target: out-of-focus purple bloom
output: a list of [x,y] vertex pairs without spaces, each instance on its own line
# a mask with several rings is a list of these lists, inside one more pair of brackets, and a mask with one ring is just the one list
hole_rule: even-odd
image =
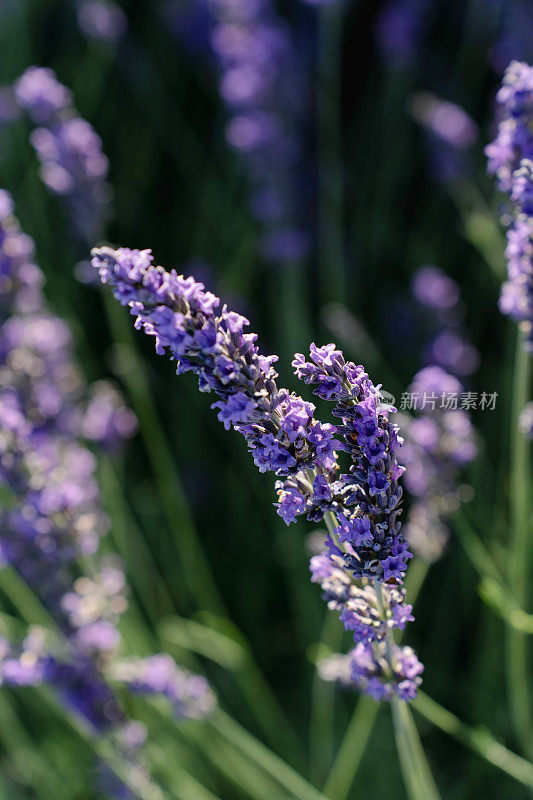
[[134,693],[150,695],[161,695],[169,701],[176,715],[181,718],[200,718],[212,711],[215,705],[215,699],[207,681],[201,676],[192,674],[177,665],[173,658],[164,652],[147,658],[131,658],[117,661],[112,665],[111,673],[114,680],[125,685]]
[[533,402],[528,402],[524,408],[521,412],[519,418],[519,427],[521,431],[529,440],[533,440]]
[[[0,640],[0,681],[15,687],[45,683],[53,687],[65,705],[84,718],[98,733],[116,733],[126,722],[124,711],[108,682],[105,670],[120,646],[119,621],[127,606],[125,579],[120,562],[96,557],[100,538],[107,530],[107,519],[101,505],[95,475],[95,457],[80,441],[83,425],[88,423],[82,412],[84,385],[72,361],[71,334],[65,323],[48,312],[42,293],[42,274],[32,260],[34,243],[19,230],[10,196],[0,190],[0,483],[8,499],[0,510],[0,568],[10,565],[31,587],[56,624],[53,635],[32,630],[20,647],[7,648]],[[118,440],[120,425],[111,423],[113,442]],[[140,775],[143,769],[136,763],[135,772]],[[80,574],[80,564],[84,564],[85,574]]]
[[469,339],[469,335],[462,322],[463,311],[460,303],[459,288],[457,283],[436,266],[423,266],[416,271],[412,283],[413,293],[421,309],[425,326],[430,329],[429,339],[424,348],[423,357],[426,364],[440,366],[448,372],[462,377],[472,374],[479,365],[479,354]]
[[124,400],[120,392],[107,381],[100,381],[90,386],[90,398],[84,411],[81,423],[81,432],[84,437],[99,444],[111,452],[115,452],[124,440],[130,438],[135,432],[137,428],[137,418],[133,411],[125,405]]
[[454,308],[457,304],[459,300],[459,289],[457,283],[437,267],[431,266],[425,266],[416,271],[413,281],[413,292],[417,300],[422,304],[430,309],[443,310],[449,310]]
[[20,106],[27,111],[35,124],[48,124],[61,112],[68,110],[72,103],[72,93],[60,83],[52,69],[33,66],[28,68],[17,82],[15,88],[16,98]]
[[424,34],[427,23],[427,17],[431,4],[430,0],[389,0],[379,13],[375,25],[375,34],[379,48],[385,61],[394,68],[403,68],[409,66],[416,58],[420,42]]
[[[327,550],[311,560],[312,581],[321,583],[328,606],[338,612],[345,627],[353,633],[356,642],[382,642],[395,627],[401,629],[412,619],[411,606],[405,604],[401,585],[410,554],[399,521],[402,491],[397,482],[405,469],[398,464],[397,452],[401,444],[397,426],[388,420],[394,409],[381,403],[379,392],[361,366],[346,361],[334,344],[319,347],[311,343],[311,362],[307,362],[302,354],[296,354],[293,364],[298,377],[314,387],[315,395],[335,403],[333,414],[341,423],[335,426],[314,420],[314,406],[276,386],[275,356],[260,356],[254,334],[243,334],[248,321],[225,306],[216,314],[220,301],[195,280],[153,265],[150,251],[102,248],[92,250],[93,264],[104,284],[109,284],[115,297],[136,317],[135,326],[155,338],[156,351],[161,355],[168,351],[177,364],[177,372],[193,371],[198,377],[200,391],[213,391],[222,399],[212,404],[226,429],[233,427],[245,436],[259,471],[271,471],[284,478],[277,482],[278,512],[288,525],[304,512],[313,522],[326,518],[331,533],[326,542]],[[159,660],[132,662],[129,684],[147,692],[166,692],[169,669],[172,677],[174,666]],[[337,451],[345,451],[351,459],[349,473],[337,475]],[[397,691],[407,700],[416,694],[417,680]],[[375,664],[376,682],[383,677],[379,659]],[[375,692],[362,680],[355,681],[364,691]],[[383,698],[391,695],[389,689],[383,689]]]
[[415,417],[402,416],[401,422],[404,439],[402,457],[406,466],[405,487],[413,498],[405,526],[405,535],[414,552],[428,562],[436,561],[440,557],[449,538],[449,530],[445,521],[460,506],[461,498],[458,479],[461,469],[475,458],[477,451],[476,437],[468,412],[458,407],[463,387],[459,380],[438,366],[429,366],[418,372],[409,388],[409,393],[420,401],[420,408]]
[[476,141],[478,134],[478,126],[460,106],[443,100],[428,92],[419,92],[414,95],[411,105],[412,115],[424,128],[429,149],[432,171],[436,179],[446,182],[459,179],[469,172],[471,167],[467,151]]
[[38,127],[31,134],[31,141],[41,164],[41,177],[50,190],[65,199],[71,222],[77,234],[87,241],[91,241],[100,228],[106,213],[111,194],[110,186],[107,182],[108,161],[102,150],[102,142],[90,124],[79,116],[73,106],[71,93],[57,79],[53,70],[30,66],[15,84],[15,94],[19,104]]
[[258,220],[262,231],[261,243],[264,256],[271,263],[285,263],[299,260],[309,252],[310,235],[306,217],[304,182],[302,177],[305,172],[302,139],[305,135],[304,120],[308,111],[308,89],[300,62],[306,53],[297,49],[290,26],[276,11],[271,0],[200,0],[199,3],[181,3],[178,9],[170,5],[179,35],[187,47],[204,48],[204,35],[207,30],[210,47],[219,71],[219,90],[227,111],[226,141],[239,154],[249,185],[249,203],[252,215]]
[[90,38],[108,42],[117,42],[126,34],[128,23],[126,15],[117,4],[100,0],[82,0],[78,7],[77,14],[79,27],[86,36]]
[[412,103],[413,116],[438,138],[455,148],[466,149],[472,146],[478,137],[478,126],[466,112],[459,105],[443,100],[428,92],[420,92],[414,95]]

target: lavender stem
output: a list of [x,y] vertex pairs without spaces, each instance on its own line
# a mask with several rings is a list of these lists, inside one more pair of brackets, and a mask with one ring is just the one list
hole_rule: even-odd
[[[520,608],[526,610],[528,605],[528,582],[530,558],[530,515],[529,476],[530,472],[529,445],[518,426],[518,416],[528,399],[531,369],[531,355],[524,348],[524,335],[518,330],[514,369],[514,384],[511,429],[511,500],[509,556],[507,568],[509,586]],[[507,677],[510,706],[514,729],[524,751],[529,758],[533,758],[533,723],[531,715],[531,705],[526,634],[508,625],[506,640],[507,648]]]

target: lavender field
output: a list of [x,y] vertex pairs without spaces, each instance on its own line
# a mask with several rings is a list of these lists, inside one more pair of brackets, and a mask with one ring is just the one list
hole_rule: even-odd
[[533,795],[533,479],[533,5],[519,0],[0,0],[0,800],[525,800]]

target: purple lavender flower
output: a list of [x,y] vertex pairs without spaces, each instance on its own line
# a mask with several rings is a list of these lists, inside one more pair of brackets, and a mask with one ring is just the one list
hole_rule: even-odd
[[496,97],[498,124],[497,137],[485,148],[489,173],[496,176],[499,189],[506,192],[512,191],[513,174],[524,158],[533,159],[533,136],[531,132],[531,121],[533,117],[533,66],[513,60],[506,69],[501,87]]
[[[157,354],[168,352],[177,365],[177,374],[192,370],[198,377],[200,391],[214,391],[221,399],[213,404],[223,425],[244,435],[259,471],[271,471],[284,479],[277,482],[278,512],[288,525],[304,512],[313,522],[325,518],[330,531],[325,552],[311,560],[312,580],[321,583],[328,606],[337,611],[357,642],[381,642],[412,619],[411,607],[405,604],[401,585],[410,553],[400,530],[399,514],[402,491],[397,482],[405,469],[398,464],[396,453],[401,443],[397,426],[388,420],[393,408],[381,405],[379,393],[362,367],[346,361],[335,345],[311,346],[311,363],[297,353],[293,363],[297,376],[313,387],[316,394],[335,403],[333,414],[341,421],[337,427],[314,420],[314,406],[296,395],[276,387],[275,356],[260,356],[255,335],[243,333],[248,321],[225,306],[218,312],[219,300],[193,279],[152,265],[151,251],[102,248],[93,250],[93,264],[103,283],[110,285],[114,295],[136,318],[135,327],[154,337]],[[136,662],[132,682],[139,680],[144,691],[152,691],[153,678],[144,662]],[[338,476],[337,451],[345,451],[351,461],[350,472]],[[417,681],[397,691],[407,700],[415,694]],[[160,686],[166,686],[168,663],[163,662]],[[401,672],[399,654],[389,670]],[[375,667],[376,676],[385,675],[378,661]],[[364,691],[371,691],[364,681],[357,681]],[[382,695],[388,699],[393,695],[387,688]]]
[[117,4],[100,0],[82,0],[78,7],[77,14],[79,27],[85,35],[89,38],[111,43],[119,41],[126,33],[128,25],[127,17]]
[[385,616],[376,595],[375,588],[369,583],[363,581],[361,586],[356,586],[341,556],[323,553],[311,558],[310,567],[313,581],[321,584],[324,599],[330,609],[338,612],[341,621],[346,629],[352,631],[356,642],[366,643],[383,640],[388,629],[398,629],[403,630],[407,622],[414,620],[411,606],[405,603],[405,590],[392,586],[383,587],[385,598]]
[[38,126],[31,135],[31,141],[41,164],[41,178],[52,192],[64,198],[72,224],[77,234],[87,241],[94,237],[102,224],[110,198],[110,187],[106,180],[108,172],[108,161],[101,148],[101,140],[89,123],[80,117],[72,105],[71,92],[60,83],[51,69],[30,66],[15,84],[15,93],[18,103],[28,114],[33,123]]
[[[398,518],[402,492],[397,480],[405,470],[398,463],[396,453],[402,441],[398,438],[398,427],[388,421],[389,409],[380,404],[379,389],[374,386],[362,367],[346,361],[333,344],[319,348],[311,344],[311,362],[306,362],[303,354],[296,354],[293,364],[297,376],[306,383],[315,386],[314,391],[318,396],[335,402],[333,415],[341,420],[336,432],[343,437],[343,449],[350,454],[352,463],[349,474],[342,474],[332,486],[337,493],[320,505],[323,511],[335,511],[340,524],[337,530],[340,541],[350,543],[356,556],[344,556],[355,576],[387,581],[401,581],[406,568],[406,559],[411,557],[401,534]],[[309,507],[313,508],[318,500],[309,486],[307,490]],[[287,487],[293,486],[294,479],[288,478]]]
[[314,406],[284,389],[278,390],[275,381],[277,374],[273,367],[277,356],[261,356],[255,342],[256,334],[244,333],[249,321],[224,307],[216,314],[220,301],[192,278],[186,278],[152,265],[151,252],[123,248],[116,251],[104,247],[93,251],[93,266],[98,270],[102,283],[109,283],[116,298],[124,305],[128,304],[136,318],[135,326],[155,338],[156,353],[163,354],[167,349],[177,364],[177,374],[192,370],[198,377],[200,391],[212,391],[222,399],[211,406],[218,410],[218,417],[226,428],[233,427],[244,436],[260,472],[272,471],[279,475],[291,474],[320,462],[332,467],[335,460],[335,426],[319,424],[313,417]]
[[361,642],[345,656],[337,654],[322,660],[319,664],[320,675],[326,680],[336,681],[349,686],[354,684],[362,691],[373,697],[376,701],[389,700],[396,696],[405,701],[414,699],[421,681],[420,676],[424,668],[411,648],[394,645],[392,651],[392,667],[389,659],[386,655],[384,642],[376,645]]

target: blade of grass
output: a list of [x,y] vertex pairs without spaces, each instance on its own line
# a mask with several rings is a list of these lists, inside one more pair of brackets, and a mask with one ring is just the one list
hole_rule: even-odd
[[443,707],[423,692],[419,692],[418,697],[411,703],[414,709],[432,724],[476,753],[491,765],[504,772],[517,781],[533,789],[533,764],[505,747],[485,728],[469,726],[452,713]]
[[223,711],[221,709],[207,721],[210,726],[231,743],[244,755],[270,775],[276,778],[277,782],[292,796],[301,800],[326,800],[325,795],[310,784],[307,780],[294,770],[282,759],[270,750],[231,717]]
[[226,620],[214,619],[212,615],[202,614],[202,621],[188,620],[175,616],[163,621],[158,631],[162,640],[185,648],[214,661],[227,670],[240,688],[249,705],[251,713],[256,717],[261,729],[268,738],[269,742],[292,754],[296,762],[303,764],[304,760],[301,743],[292,727],[288,722],[282,706],[261,671],[256,664],[245,639],[239,631]]
[[529,614],[518,607],[514,598],[507,590],[498,583],[488,578],[484,578],[480,583],[478,591],[482,600],[494,610],[509,625],[515,629],[529,635],[533,634],[533,614]]

